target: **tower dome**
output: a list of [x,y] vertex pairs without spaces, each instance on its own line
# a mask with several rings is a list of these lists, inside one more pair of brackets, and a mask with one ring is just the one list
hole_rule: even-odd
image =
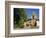
[[33,12],[31,18],[35,17],[33,18],[37,19],[37,17],[34,11]]
[[35,16],[35,12],[33,10],[32,16]]

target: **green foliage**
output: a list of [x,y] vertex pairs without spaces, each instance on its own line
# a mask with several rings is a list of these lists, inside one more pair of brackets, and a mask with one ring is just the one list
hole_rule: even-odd
[[24,9],[20,8],[14,8],[17,10],[14,12],[19,14],[19,17],[16,17],[14,14],[14,28],[23,28],[24,26],[23,25],[27,18],[27,14],[26,16]]

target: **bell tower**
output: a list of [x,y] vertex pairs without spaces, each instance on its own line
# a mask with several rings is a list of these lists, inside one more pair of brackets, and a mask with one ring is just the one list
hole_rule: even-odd
[[36,17],[34,10],[32,14],[32,19],[35,19],[35,15]]

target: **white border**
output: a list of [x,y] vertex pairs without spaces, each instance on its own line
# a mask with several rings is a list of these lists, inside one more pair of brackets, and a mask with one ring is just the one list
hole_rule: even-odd
[[[31,33],[38,32],[42,32],[42,6],[31,6],[30,4],[30,6],[18,5],[11,5],[11,20],[10,25],[11,23],[10,28],[10,33]],[[36,9],[34,8],[39,9],[41,10],[39,10],[39,14],[40,24],[39,22],[40,26],[39,29],[30,29],[26,30],[28,29],[23,30],[25,29],[21,30],[23,29],[18,30],[14,30],[13,27],[13,8],[31,8]]]

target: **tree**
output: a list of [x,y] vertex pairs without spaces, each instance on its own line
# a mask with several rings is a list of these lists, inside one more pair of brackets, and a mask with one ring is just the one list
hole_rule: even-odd
[[14,8],[14,28],[20,28],[24,27],[23,24],[26,20],[27,18],[27,14],[26,16],[25,12],[23,8]]

